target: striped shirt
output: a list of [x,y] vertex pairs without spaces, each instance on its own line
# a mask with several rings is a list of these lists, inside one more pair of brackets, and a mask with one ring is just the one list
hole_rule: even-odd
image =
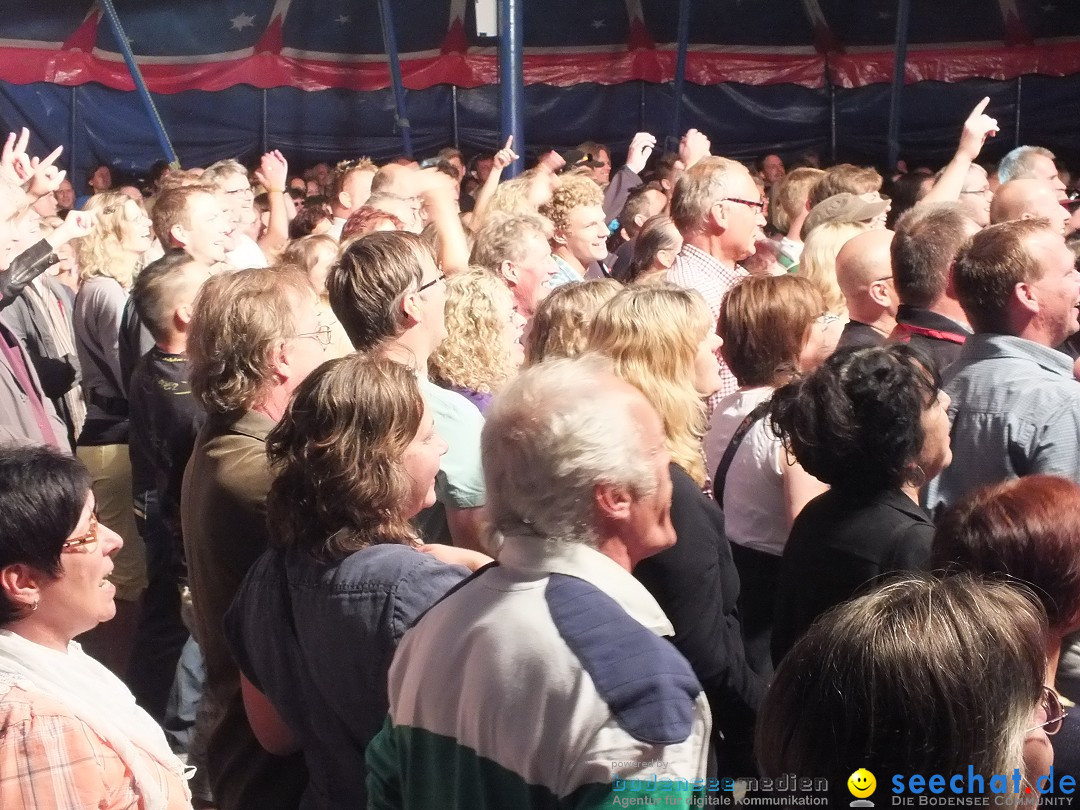
[[[106,810],[141,810],[143,803],[134,788],[132,776],[115,750],[60,702],[40,692],[26,690],[19,686],[9,686],[0,698],[0,806],[5,810],[81,810],[92,808]],[[158,784],[170,810],[180,810],[191,807],[185,786],[180,779],[147,755],[147,760],[157,766]]]
[[684,781],[664,796],[691,798],[691,782],[704,779],[711,722],[707,701],[688,663],[663,636],[673,634],[670,623],[647,590],[615,562],[588,546],[529,538],[506,538],[497,565],[488,567],[431,609],[403,639],[389,672],[390,708],[387,723],[367,749],[369,807],[456,810],[611,807],[614,798],[649,795],[644,785],[655,777]]
[[[668,281],[679,286],[698,291],[704,298],[709,308],[714,326],[719,316],[724,296],[739,280],[747,275],[746,271],[737,265],[727,269],[716,258],[689,244],[684,244],[667,276]],[[736,392],[740,385],[717,349],[720,366],[721,388],[709,399],[708,410],[710,414],[721,399]]]

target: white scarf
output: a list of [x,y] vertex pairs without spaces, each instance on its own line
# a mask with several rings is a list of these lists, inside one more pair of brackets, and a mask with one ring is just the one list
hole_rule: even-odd
[[0,697],[12,684],[44,693],[67,706],[77,718],[88,726],[114,749],[133,776],[135,789],[147,810],[166,810],[168,797],[160,790],[158,774],[146,757],[151,757],[167,770],[177,775],[184,785],[185,768],[171,750],[161,729],[149,715],[137,705],[131,692],[110,670],[83,652],[79,643],[70,642],[66,653],[37,644],[7,630],[0,630]]

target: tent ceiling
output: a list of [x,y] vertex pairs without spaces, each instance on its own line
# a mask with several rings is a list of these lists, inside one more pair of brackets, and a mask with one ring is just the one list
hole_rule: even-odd
[[[374,0],[119,0],[116,8],[151,91],[220,90],[231,86],[378,89],[390,85]],[[826,75],[837,86],[854,87],[891,80],[897,0],[693,0],[687,80],[699,84],[727,83],[824,85]],[[912,0],[907,80],[1007,79],[1026,74],[1062,76],[1080,73],[1080,11],[1075,0]],[[584,82],[611,84],[627,81],[670,82],[674,76],[677,0],[525,0],[525,82],[567,86]],[[112,31],[96,4],[80,0],[43,3],[39,0],[5,0],[0,27],[0,80],[21,84],[40,81],[69,85],[97,82],[120,90],[132,87]],[[494,42],[474,37],[472,2],[465,0],[391,0],[406,87],[417,89],[448,83],[470,88],[498,82]]]

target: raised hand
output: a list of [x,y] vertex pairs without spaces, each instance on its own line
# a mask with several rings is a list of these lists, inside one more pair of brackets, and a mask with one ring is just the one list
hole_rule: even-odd
[[694,128],[690,128],[680,141],[678,154],[686,169],[690,168],[701,159],[710,155],[711,143],[705,134]]
[[501,172],[515,161],[519,157],[512,149],[513,136],[511,134],[508,138],[504,147],[495,153],[493,160],[493,171]]
[[65,177],[67,172],[57,168],[55,162],[63,150],[63,146],[59,146],[44,159],[33,158],[29,161],[33,171],[24,185],[29,196],[36,199],[57,190]]
[[557,172],[566,165],[565,159],[554,150],[550,150],[541,157],[537,167],[547,171],[553,174]]
[[282,153],[278,150],[272,150],[262,156],[259,169],[255,171],[255,179],[269,192],[281,192],[286,189],[288,170],[288,164]]
[[973,162],[978,156],[987,138],[995,136],[999,129],[997,120],[983,113],[990,102],[990,97],[984,97],[975,107],[964,123],[958,149],[958,154]]
[[626,164],[629,169],[637,174],[641,173],[654,149],[656,144],[656,137],[648,132],[637,132],[633,138],[628,149]]
[[93,211],[70,211],[62,223],[49,234],[46,239],[54,250],[69,241],[86,236],[91,232],[97,221],[97,213]]

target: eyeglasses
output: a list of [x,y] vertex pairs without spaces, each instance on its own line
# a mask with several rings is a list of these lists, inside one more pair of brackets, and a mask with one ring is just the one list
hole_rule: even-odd
[[731,201],[755,209],[760,212],[763,212],[766,205],[765,201],[761,200],[754,201],[737,198],[723,198],[716,201],[718,202]]
[[96,514],[92,512],[90,516],[89,531],[85,535],[69,539],[62,544],[61,549],[61,553],[88,553],[95,550],[98,540],[97,536],[98,522]]
[[330,325],[323,325],[313,332],[303,333],[298,333],[292,337],[309,337],[315,339],[324,347],[330,345],[332,341],[332,333]]
[[419,286],[417,292],[422,292],[429,288],[434,286],[446,278],[445,274],[440,273],[436,278]]
[[1043,722],[1031,728],[1027,729],[1025,733],[1043,729],[1048,736],[1054,735],[1060,731],[1064,719],[1068,714],[1064,709],[1056,692],[1049,687],[1044,686],[1041,704],[1047,719]]
[[839,322],[841,319],[839,315],[829,312],[824,312],[816,318],[816,322],[826,327],[830,326],[831,324]]
[[971,194],[988,195],[992,195],[992,189],[988,186],[985,188],[970,190],[963,190],[959,193],[964,194]]

